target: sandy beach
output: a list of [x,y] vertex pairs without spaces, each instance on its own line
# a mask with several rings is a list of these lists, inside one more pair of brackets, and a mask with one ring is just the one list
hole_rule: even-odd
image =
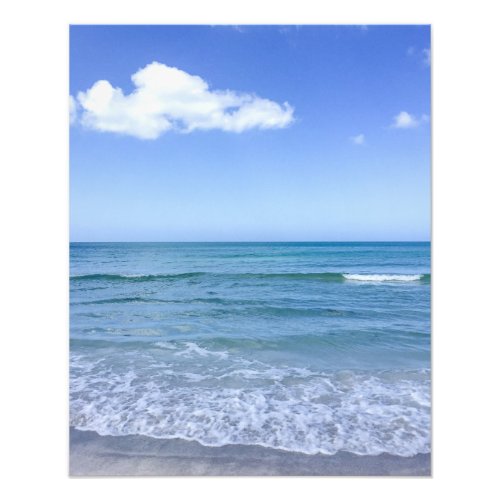
[[70,427],[70,476],[429,476],[431,467],[430,454],[419,454],[413,457],[401,457],[390,455],[385,453],[377,456],[363,456],[342,452],[332,456],[324,455],[310,455],[254,446],[228,445],[220,447],[206,447],[196,442],[179,439],[158,439],[141,436],[101,436],[94,432],[77,430]]

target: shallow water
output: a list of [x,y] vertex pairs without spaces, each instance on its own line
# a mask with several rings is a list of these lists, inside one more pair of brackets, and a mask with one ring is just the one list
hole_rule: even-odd
[[389,453],[406,456],[430,452],[430,245],[426,243],[233,243],[191,244],[153,243],[71,244],[71,351],[70,356],[71,424],[82,430],[93,430],[105,435],[141,434],[149,436],[194,439],[205,445],[255,444],[301,452],[333,454],[340,450],[363,454]]

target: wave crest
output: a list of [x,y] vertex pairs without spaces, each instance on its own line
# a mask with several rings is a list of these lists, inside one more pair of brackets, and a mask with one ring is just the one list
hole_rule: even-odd
[[344,278],[348,280],[361,281],[371,281],[376,282],[393,281],[401,281],[405,282],[418,281],[425,279],[425,277],[430,275],[420,274],[405,275],[399,274],[343,274]]

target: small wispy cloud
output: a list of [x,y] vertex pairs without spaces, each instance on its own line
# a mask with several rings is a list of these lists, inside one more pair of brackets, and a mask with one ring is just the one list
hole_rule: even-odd
[[363,145],[365,142],[365,136],[364,134],[360,134],[355,136],[350,137],[350,140],[352,144],[359,145]]
[[426,66],[430,66],[431,64],[431,53],[430,48],[425,48],[427,49],[423,49],[422,52],[424,57],[424,61],[423,61]]
[[302,26],[300,25],[278,25],[278,26],[277,30],[279,34],[285,36],[285,37],[290,43],[290,39],[295,39],[298,32],[301,30]]
[[282,104],[248,93],[241,93],[229,90],[212,90],[207,83],[200,77],[154,61],[133,74],[131,78],[136,88],[129,94],[124,94],[121,88],[113,87],[108,80],[97,81],[88,90],[78,93],[76,99],[70,97],[70,110],[73,114],[73,120],[92,130],[129,135],[142,139],[155,139],[167,131],[175,131],[187,133],[197,130],[219,130],[238,133],[251,129],[269,129],[284,128],[294,121],[294,109],[286,101]]
[[398,128],[402,129],[415,128],[429,121],[429,117],[425,114],[424,114],[419,118],[405,111],[401,111],[398,115],[394,116],[393,121],[391,125],[392,128]]
[[408,57],[412,57],[417,56],[417,59],[420,59],[421,63],[422,64],[427,67],[430,66],[431,62],[431,53],[430,48],[426,48],[419,50],[418,50],[413,46],[407,47],[406,54]]

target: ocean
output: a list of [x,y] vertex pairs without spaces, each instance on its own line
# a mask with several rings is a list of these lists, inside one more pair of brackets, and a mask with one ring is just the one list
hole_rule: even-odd
[[91,430],[103,435],[140,435],[158,438],[182,438],[210,446],[230,444],[255,445],[310,454],[334,454],[342,450],[361,455],[391,454],[405,456],[431,452],[430,332],[431,277],[429,243],[72,243],[70,247],[70,425],[80,430]]

